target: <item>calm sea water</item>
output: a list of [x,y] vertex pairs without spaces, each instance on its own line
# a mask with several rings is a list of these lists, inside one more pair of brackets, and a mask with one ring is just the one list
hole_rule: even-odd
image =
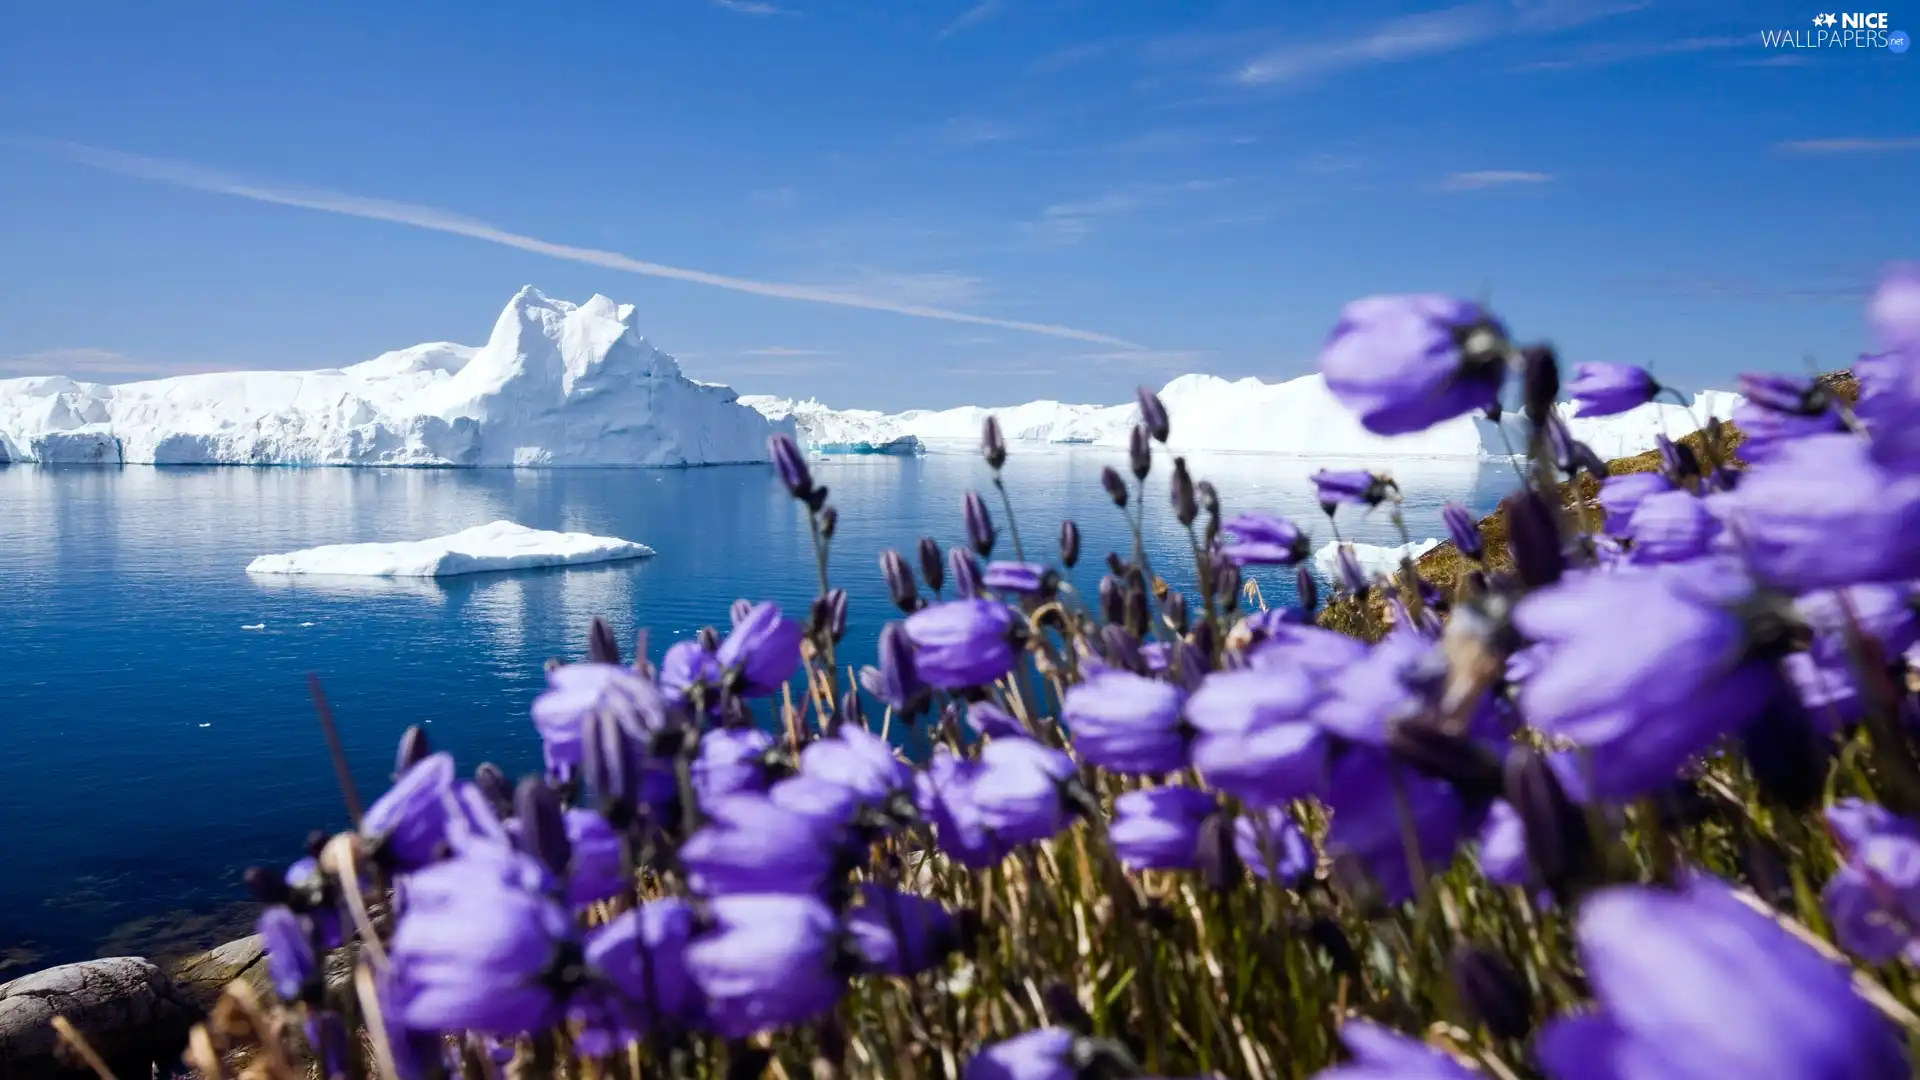
[[[591,618],[606,617],[624,643],[650,627],[653,653],[711,623],[723,627],[733,598],[772,599],[803,616],[815,582],[805,520],[763,466],[681,470],[445,471],[256,468],[46,467],[0,467],[0,731],[10,775],[0,787],[0,970],[232,936],[243,868],[293,858],[309,829],[342,827],[345,816],[305,684],[310,671],[324,680],[363,794],[383,790],[395,740],[408,723],[426,722],[435,747],[455,752],[464,768],[491,759],[515,774],[540,766],[528,713],[547,657],[580,657]],[[949,545],[963,541],[961,497],[988,480],[977,456],[955,452],[914,459],[863,457],[815,463],[842,516],[830,567],[851,595],[853,617],[843,658],[870,661],[874,636],[892,612],[876,565],[880,550],[932,535]],[[252,556],[321,544],[431,537],[493,520],[636,539],[658,550],[655,558],[608,566],[409,582],[255,578],[243,572]],[[1006,470],[1029,555],[1052,556],[1059,519],[1075,517],[1085,536],[1082,583],[1093,584],[1107,549],[1131,550],[1127,530],[1096,481],[1112,450],[1018,452]],[[1326,462],[1225,454],[1192,458],[1195,475],[1214,481],[1228,506],[1285,512],[1330,539],[1305,477]],[[1437,508],[1450,498],[1486,511],[1515,483],[1506,465],[1397,463],[1412,537],[1443,535]],[[1192,580],[1182,535],[1165,511],[1166,460],[1150,480],[1149,551],[1171,581]],[[1348,539],[1399,543],[1387,517],[1341,516]],[[1270,573],[1261,582],[1272,600],[1292,597],[1291,577]]]

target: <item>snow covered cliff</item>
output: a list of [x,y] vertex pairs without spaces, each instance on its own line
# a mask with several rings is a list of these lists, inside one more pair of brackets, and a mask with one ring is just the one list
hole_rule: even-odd
[[117,385],[85,383],[58,376],[0,380],[0,460],[53,462],[414,466],[671,466],[766,461],[766,437],[794,427],[742,405],[731,388],[688,380],[672,357],[648,344],[635,327],[635,309],[596,295],[581,305],[552,299],[528,286],[511,299],[482,348],[443,343],[418,345],[342,369],[212,373]]
[[[1320,457],[1504,457],[1527,447],[1527,422],[1515,413],[1496,423],[1481,417],[1461,417],[1416,434],[1389,438],[1367,433],[1349,410],[1335,400],[1318,373],[1275,384],[1249,378],[1233,381],[1200,373],[1172,379],[1160,392],[1172,420],[1171,448],[1177,451],[1257,452]],[[740,399],[770,417],[795,418],[803,443],[819,451],[855,443],[882,445],[910,437],[926,444],[977,441],[983,419],[995,413],[1008,440],[1123,447],[1138,416],[1136,405],[1094,406],[1041,401],[997,409],[967,406],[940,411],[915,410],[891,415],[868,410],[834,410],[818,402],[751,396]],[[1720,390],[1699,393],[1690,407],[1667,404],[1646,405],[1620,416],[1568,420],[1575,437],[1591,445],[1599,456],[1608,460],[1652,449],[1659,433],[1675,438],[1699,429],[1711,415],[1726,419],[1742,398]]]

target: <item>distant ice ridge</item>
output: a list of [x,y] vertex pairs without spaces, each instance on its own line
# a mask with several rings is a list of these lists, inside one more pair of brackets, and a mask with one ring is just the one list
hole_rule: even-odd
[[763,395],[744,395],[738,400],[775,422],[790,420],[796,425],[796,437],[805,448],[821,454],[875,454],[911,456],[923,453],[925,448],[917,436],[890,427],[893,418],[872,410],[834,410],[815,400],[800,401]]
[[503,520],[430,539],[404,542],[337,544],[257,557],[246,568],[250,575],[318,575],[391,578],[431,578],[494,571],[599,563],[652,556],[656,552],[642,543],[581,533],[537,530]]
[[[1404,559],[1418,559],[1441,544],[1437,537],[1424,540],[1390,547],[1360,543],[1349,543],[1356,562],[1363,574],[1370,579],[1380,576],[1390,576],[1398,572]],[[1324,576],[1336,582],[1340,580],[1338,558],[1340,543],[1330,542],[1315,551],[1312,558],[1315,566]]]
[[[1318,373],[1272,384],[1251,377],[1235,381],[1203,374],[1188,374],[1172,380],[1159,392],[1172,418],[1171,448],[1176,451],[1256,452],[1318,457],[1506,457],[1525,450],[1529,433],[1525,417],[1512,412],[1497,423],[1479,416],[1458,417],[1416,434],[1394,437],[1373,436],[1330,393]],[[925,444],[977,440],[984,417],[996,414],[1006,439],[1042,443],[1124,447],[1138,412],[1134,403],[1106,406],[1040,401],[996,409],[975,406],[885,414],[869,410],[835,410],[819,402],[748,396],[740,400],[771,417],[795,419],[801,440],[812,448],[856,442],[879,445],[910,436]],[[1571,431],[1606,460],[1652,449],[1660,433],[1675,439],[1701,428],[1710,416],[1726,419],[1743,398],[1727,391],[1698,393],[1691,405],[1650,404],[1618,416],[1569,419]]]
[[672,466],[765,461],[768,435],[794,428],[741,405],[731,388],[686,379],[674,358],[652,346],[635,328],[635,308],[596,295],[581,305],[552,299],[527,286],[502,311],[484,347],[432,342],[393,352],[343,369],[214,373],[116,385],[86,383],[59,376],[0,380],[0,462],[423,466]]

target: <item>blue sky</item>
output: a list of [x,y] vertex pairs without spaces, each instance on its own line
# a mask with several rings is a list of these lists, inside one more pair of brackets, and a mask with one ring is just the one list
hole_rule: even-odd
[[1236,0],[676,0],[531,6],[445,2],[110,5],[68,0],[9,22],[0,61],[0,374],[60,372],[105,380],[224,367],[333,367],[426,339],[479,343],[519,285],[578,301],[597,291],[638,306],[643,331],[698,378],[882,409],[1040,399],[1112,401],[1186,371],[1280,379],[1307,371],[1343,300],[1376,291],[1485,292],[1521,336],[1553,338],[1568,358],[1644,362],[1680,386],[1725,385],[1739,369],[1840,366],[1865,345],[1859,302],[1884,261],[1920,257],[1920,56],[1867,48],[1767,51],[1761,30],[1810,28],[1817,5],[1504,0],[1450,6]]

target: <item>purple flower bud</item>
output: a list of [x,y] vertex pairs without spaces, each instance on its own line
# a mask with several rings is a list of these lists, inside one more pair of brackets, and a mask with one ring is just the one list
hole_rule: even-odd
[[937,595],[943,587],[945,579],[945,565],[939,545],[932,537],[922,537],[918,543],[917,552],[922,576],[928,587]]
[[1220,893],[1230,892],[1244,882],[1246,869],[1235,840],[1232,815],[1223,810],[1209,814],[1201,821],[1196,842],[1195,867],[1210,890]]
[[1214,580],[1215,599],[1226,612],[1236,611],[1243,582],[1243,577],[1239,564],[1234,561],[1224,561],[1215,567]]
[[1509,752],[1503,771],[1505,799],[1515,811],[1524,831],[1526,854],[1536,880],[1553,891],[1558,901],[1569,905],[1580,891],[1601,879],[1600,855],[1584,811],[1572,802],[1547,759],[1529,748],[1517,747]]
[[1319,588],[1317,579],[1306,565],[1296,568],[1296,588],[1300,598],[1300,609],[1310,616],[1317,611],[1319,604]]
[[1336,568],[1339,581],[1342,587],[1348,592],[1355,595],[1365,594],[1370,588],[1366,573],[1360,567],[1351,544],[1341,544],[1336,553]]
[[905,623],[906,634],[915,647],[914,665],[919,678],[936,689],[954,690],[989,684],[1012,671],[1018,655],[1016,644],[1024,627],[1013,610],[1002,604],[976,598],[936,604],[909,617]]
[[595,662],[613,664],[617,665],[622,663],[619,647],[611,629],[604,620],[596,616],[590,626],[588,638],[589,658]]
[[1224,522],[1224,529],[1234,540],[1220,549],[1223,558],[1235,565],[1297,565],[1309,555],[1307,535],[1290,521],[1276,515],[1260,512],[1243,512]]
[[320,1080],[345,1080],[349,1076],[354,1043],[338,1013],[323,1010],[310,1013],[303,1026],[308,1043],[314,1050]]
[[753,607],[752,602],[744,598],[736,598],[729,606],[730,627],[736,627],[749,616]]
[[916,584],[905,558],[892,548],[881,551],[880,566],[887,584],[891,600],[902,612],[910,614],[918,609],[920,601]]
[[1136,392],[1140,413],[1140,422],[1156,441],[1165,444],[1170,436],[1170,422],[1167,410],[1156,392],[1142,385]]
[[948,551],[948,562],[957,596],[961,599],[970,599],[975,597],[982,589],[980,566],[972,555],[963,548],[955,547]]
[[393,776],[396,780],[413,766],[421,761],[431,752],[427,734],[423,726],[415,724],[408,727],[403,733],[398,745]]
[[980,558],[990,558],[997,536],[990,513],[985,502],[978,493],[969,491],[964,498],[964,521],[969,543]]
[[814,488],[803,500],[810,510],[817,514],[823,511],[830,489],[823,485]]
[[1738,376],[1742,396],[1755,408],[1782,415],[1808,417],[1818,416],[1828,411],[1832,404],[1825,393],[1812,379],[1770,374],[1745,373]]
[[1128,490],[1124,480],[1118,471],[1109,466],[1103,468],[1101,475],[1101,484],[1116,506],[1124,509],[1128,501]]
[[1363,427],[1377,435],[1397,435],[1422,430],[1452,417],[1496,405],[1510,347],[1504,328],[1477,304],[1444,296],[1430,295],[1376,296],[1348,303],[1322,350],[1318,364],[1329,391],[1358,417]]
[[826,505],[820,512],[818,522],[822,540],[830,541],[837,530],[837,524],[839,515],[836,507]]
[[1538,492],[1528,490],[1507,500],[1506,511],[1509,548],[1522,582],[1530,589],[1541,589],[1558,581],[1566,570],[1566,558],[1554,509]]
[[1041,995],[1046,1015],[1058,1025],[1070,1029],[1082,1037],[1090,1036],[1096,1031],[1096,1025],[1092,1017],[1081,1003],[1073,987],[1063,982],[1055,982],[1048,985]]
[[1689,446],[1682,443],[1675,443],[1664,435],[1658,435],[1656,439],[1656,446],[1662,459],[1663,467],[1670,479],[1677,483],[1699,476],[1701,471],[1697,457]]
[[878,642],[879,668],[864,668],[861,677],[862,687],[893,709],[911,718],[925,698],[925,688],[917,673],[912,643],[903,624],[894,621],[883,627]]
[[1463,506],[1457,503],[1449,502],[1442,507],[1442,517],[1449,534],[1459,552],[1465,557],[1478,561],[1484,557],[1484,548],[1478,524],[1470,512]]
[[1130,470],[1137,481],[1144,481],[1151,469],[1151,461],[1150,436],[1145,426],[1136,424],[1129,434],[1128,454]]
[[1162,613],[1176,632],[1184,634],[1190,621],[1190,613],[1188,603],[1184,594],[1177,591],[1169,591],[1162,603]]
[[1180,687],[1126,672],[1107,672],[1067,690],[1060,715],[1081,758],[1110,771],[1133,775],[1170,773],[1186,766],[1187,738],[1181,715],[1186,696]]
[[1107,834],[1122,864],[1129,870],[1192,870],[1197,868],[1201,825],[1218,809],[1217,797],[1190,787],[1168,786],[1124,793],[1114,799],[1114,817]]
[[1175,457],[1174,462],[1174,469],[1171,485],[1171,500],[1176,520],[1184,526],[1190,526],[1197,517],[1199,510],[1193,482],[1183,457]]
[[1567,386],[1568,395],[1579,405],[1577,415],[1584,417],[1614,415],[1625,412],[1651,401],[1662,389],[1647,371],[1637,366],[1622,364],[1588,362],[1576,365],[1574,378]]
[[846,913],[846,928],[864,962],[863,971],[910,978],[939,965],[961,944],[961,930],[954,917],[936,902],[923,897],[865,883],[857,889],[861,902]]
[[996,416],[990,415],[984,421],[982,431],[982,448],[983,456],[990,468],[997,472],[1003,467],[1007,456],[1007,446]]
[[1258,878],[1290,886],[1298,885],[1312,874],[1317,862],[1307,835],[1284,807],[1275,806],[1237,817],[1233,824],[1235,850],[1240,862]]
[[1001,561],[996,561],[988,564],[983,577],[983,585],[998,592],[1016,594],[1022,596],[1035,596],[1050,593],[1057,584],[1057,579],[1051,570],[1042,564]]
[[1522,350],[1522,369],[1523,411],[1529,421],[1537,427],[1543,424],[1552,412],[1561,390],[1561,381],[1557,357],[1550,346],[1531,346]]
[[537,860],[556,876],[564,875],[571,859],[571,847],[566,831],[564,813],[557,793],[540,778],[530,777],[521,781],[516,790],[515,813],[519,826],[517,839],[519,848],[531,857]]
[[602,804],[610,808],[621,807],[617,816],[624,816],[632,811],[637,795],[640,748],[636,747],[626,730],[609,714],[595,714],[588,719],[583,729],[583,773],[586,784],[601,797]]
[[407,872],[427,865],[437,858],[447,838],[448,800],[455,774],[452,756],[443,752],[430,755],[404,773],[390,790],[369,806],[361,821],[361,833],[371,840],[377,858],[394,869]]
[[833,911],[819,900],[805,895],[742,895],[718,898],[707,905],[710,928],[686,949],[687,968],[706,1000],[709,1023],[722,1037],[740,1039],[765,1031],[809,1021],[835,1008],[847,986],[841,927]]
[[490,762],[484,762],[475,768],[473,783],[496,809],[503,810],[511,805],[513,794],[513,784],[497,765]]
[[799,668],[801,662],[800,643],[804,633],[800,624],[783,617],[779,605],[769,601],[754,605],[746,617],[738,623],[716,651],[715,659],[729,676],[739,679],[737,690],[744,697],[761,697],[776,693]]
[[845,833],[818,820],[790,813],[765,795],[742,792],[703,804],[708,822],[684,842],[678,855],[690,888],[699,895],[712,896],[751,893],[815,894],[838,875],[845,848]]
[[1111,574],[1102,577],[1098,587],[1098,597],[1103,619],[1110,624],[1117,625],[1125,621],[1125,589],[1121,582]]
[[1312,477],[1319,502],[1329,514],[1335,505],[1342,504],[1377,506],[1386,499],[1393,489],[1392,482],[1367,470],[1322,470]]
[[836,643],[842,640],[846,632],[848,616],[848,596],[844,589],[837,588],[830,591],[825,598],[827,603],[827,614],[826,629],[831,640]]
[[565,895],[568,905],[576,912],[583,911],[595,904],[625,893],[633,886],[626,872],[623,838],[602,815],[586,809],[571,809],[564,812],[564,825],[570,856],[565,876]]
[[694,937],[697,921],[693,906],[683,898],[667,897],[646,902],[621,914],[590,933],[585,952],[586,963],[620,992],[614,999],[616,1016],[630,1029],[641,1033],[660,1027],[687,1028],[700,1021],[704,1003],[688,971],[687,950]]
[[1820,801],[1832,756],[1832,740],[1814,724],[1801,700],[1793,693],[1779,693],[1741,733],[1739,742],[1762,795],[1781,809],[1790,814],[1802,814]]
[[1079,559],[1081,544],[1081,535],[1076,523],[1070,519],[1061,521],[1059,532],[1059,548],[1062,565],[1069,570],[1074,568]]
[[769,454],[781,482],[795,498],[806,499],[814,490],[813,481],[803,453],[792,437],[782,433],[776,433],[768,439]]
[[265,909],[259,917],[257,931],[262,937],[270,977],[276,994],[285,1002],[316,1001],[322,988],[319,982],[319,964],[311,938],[301,920],[286,907],[275,905]]
[[1141,675],[1148,674],[1148,665],[1143,653],[1139,639],[1124,626],[1112,622],[1100,627],[1098,643],[1101,653],[1108,662],[1114,666]]
[[993,831],[1002,842],[1015,845],[1048,839],[1062,831],[1070,821],[1070,810],[1065,793],[1065,782],[1075,774],[1075,764],[1063,753],[1029,739],[1014,737],[993,739],[981,751],[978,771],[971,782],[971,797],[985,827]]
[[670,700],[683,703],[689,700],[696,687],[707,690],[706,703],[709,709],[716,706],[724,675],[719,661],[705,644],[697,640],[678,642],[668,648],[659,667],[659,684]]
[[1077,1036],[1067,1028],[1041,1028],[988,1046],[967,1063],[962,1080],[1075,1080],[1079,1072],[1072,1058]]

